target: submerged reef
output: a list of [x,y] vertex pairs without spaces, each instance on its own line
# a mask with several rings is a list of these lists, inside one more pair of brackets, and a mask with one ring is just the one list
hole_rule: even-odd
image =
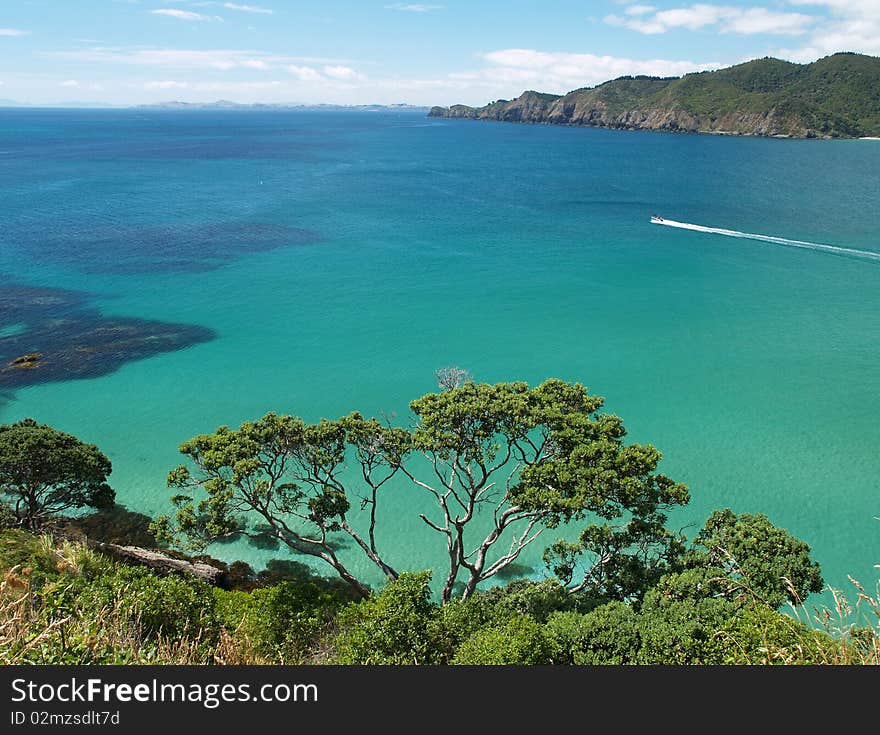
[[130,317],[107,317],[91,304],[91,295],[81,292],[13,283],[5,282],[0,290],[0,391],[14,389],[47,382],[99,377],[113,372],[126,363],[166,352],[178,350],[213,339],[216,333],[204,326],[169,323]]

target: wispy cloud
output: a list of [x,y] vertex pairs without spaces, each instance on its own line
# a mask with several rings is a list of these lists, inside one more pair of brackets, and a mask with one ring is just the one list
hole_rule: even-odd
[[270,90],[280,86],[281,82],[276,80],[257,82],[194,82],[171,80],[157,80],[144,83],[143,88],[149,90],[187,90],[195,92],[238,92],[258,90]]
[[180,70],[209,69],[224,71],[235,69],[269,70],[280,69],[289,64],[343,64],[346,60],[340,59],[312,57],[276,56],[253,50],[214,49],[210,50],[137,48],[117,47],[96,47],[88,49],[50,53],[49,57],[61,59],[91,62],[112,65],[126,64],[130,65],[172,68]]
[[325,65],[319,69],[311,66],[297,65],[288,65],[285,70],[300,82],[330,82],[353,83],[361,82],[367,80],[366,76],[347,66],[341,65]]
[[797,61],[807,62],[835,52],[844,50],[876,55],[880,55],[880,0],[789,0],[790,4],[798,6],[812,6],[824,9],[830,16],[816,26],[803,47],[791,49],[777,49],[774,54]]
[[814,16],[793,12],[781,12],[759,7],[744,7],[698,3],[690,6],[657,11],[654,7],[638,5],[627,8],[624,15],[610,15],[605,17],[605,22],[611,25],[625,27],[647,35],[662,34],[673,30],[684,29],[694,31],[706,29],[712,29],[722,33],[731,33],[744,35],[761,34],[784,35],[801,35],[815,22]]
[[144,88],[153,90],[176,89],[185,89],[190,86],[188,82],[169,80],[159,80],[155,81],[151,81],[144,84]]
[[313,82],[318,81],[322,78],[320,73],[314,67],[295,65],[288,65],[286,69],[292,76],[300,81],[307,82]]
[[385,9],[410,12],[423,13],[431,12],[432,11],[442,9],[443,5],[438,5],[414,3],[395,3],[393,4],[385,5]]
[[74,88],[80,86],[79,81],[71,79],[61,82],[60,86],[68,88]]
[[655,11],[656,7],[649,5],[637,5],[628,6],[624,11],[626,15],[635,16],[644,15]]
[[686,73],[717,68],[722,65],[718,63],[698,63],[686,60],[667,60],[663,59],[641,60],[624,57],[606,56],[560,52],[547,52],[530,49],[504,49],[487,53],[484,57],[489,66],[477,72],[449,75],[454,78],[489,81],[508,89],[519,84],[519,91],[528,88],[557,93],[563,93],[579,87],[595,85],[614,78],[629,75],[678,76]]
[[0,36],[10,37],[14,37],[23,36],[29,34],[29,31],[13,28],[0,28]]
[[162,8],[150,11],[151,14],[160,15],[175,18],[180,20],[201,22],[208,21],[221,21],[222,18],[185,10],[168,8]]
[[257,6],[238,4],[230,2],[222,3],[224,8],[237,11],[259,14],[273,15],[274,11],[270,9]]
[[347,66],[336,65],[332,66],[328,65],[323,67],[323,71],[324,75],[331,79],[348,82],[361,81],[366,78],[364,75]]

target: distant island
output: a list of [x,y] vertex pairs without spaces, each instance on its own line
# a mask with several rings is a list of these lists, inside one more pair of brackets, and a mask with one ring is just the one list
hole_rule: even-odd
[[186,110],[247,110],[262,111],[270,110],[331,111],[383,111],[428,112],[430,107],[403,103],[391,104],[371,104],[349,105],[319,103],[315,104],[298,102],[280,103],[239,103],[227,100],[219,100],[211,102],[191,102],[176,100],[134,105],[118,105],[97,101],[80,101],[58,102],[46,104],[23,102],[11,99],[0,99],[0,108],[63,109],[121,109]]
[[327,104],[285,103],[264,103],[242,104],[227,100],[219,100],[211,103],[197,103],[181,101],[170,101],[138,105],[139,109],[196,110],[346,110],[369,111],[428,111],[428,106],[416,106],[402,103],[389,105],[375,104],[347,105]]
[[431,108],[428,116],[621,129],[800,138],[856,138],[880,136],[880,58],[852,53],[838,53],[808,64],[798,64],[769,57],[710,72],[694,73],[679,77],[628,76],[560,95],[527,91],[514,100],[499,100],[478,108],[461,105]]

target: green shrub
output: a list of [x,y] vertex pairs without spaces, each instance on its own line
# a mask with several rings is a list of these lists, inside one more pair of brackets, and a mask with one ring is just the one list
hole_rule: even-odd
[[113,573],[103,575],[75,586],[74,605],[85,609],[115,608],[121,615],[135,625],[147,636],[160,635],[171,638],[178,638],[184,635],[196,635],[202,630],[216,637],[217,627],[214,596],[209,586],[197,580],[174,576],[160,577],[143,568],[119,566]]
[[335,664],[435,664],[441,655],[436,638],[436,625],[432,624],[438,608],[430,600],[430,571],[416,574],[403,574],[396,580],[391,582],[379,593],[361,602],[350,605],[341,611],[337,621],[340,631],[332,642],[335,653]]
[[307,659],[327,631],[339,610],[349,601],[351,592],[332,581],[325,585],[321,577],[302,582],[283,582],[271,587],[255,589],[251,592],[214,590],[217,603],[217,615],[222,625],[255,652],[270,661],[282,664],[302,663]]
[[456,665],[537,665],[554,663],[555,653],[554,642],[535,619],[527,615],[518,615],[509,619],[505,623],[480,630],[465,640],[459,648],[452,662]]
[[578,665],[610,665],[631,664],[637,661],[641,642],[639,617],[630,606],[616,601],[597,608],[589,613],[561,612],[553,614],[545,625],[545,632],[554,642],[558,663]]
[[54,546],[48,537],[40,537],[21,529],[8,529],[0,533],[0,567],[5,572],[19,566],[19,573],[28,578],[33,589],[37,589],[60,575],[63,569],[63,562],[54,550]]

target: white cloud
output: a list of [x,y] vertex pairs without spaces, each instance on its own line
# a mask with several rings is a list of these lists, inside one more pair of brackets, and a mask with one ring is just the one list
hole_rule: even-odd
[[657,9],[653,6],[649,5],[633,5],[627,7],[624,12],[628,15],[633,16],[644,15],[653,12]]
[[308,82],[317,81],[322,78],[320,73],[316,69],[306,66],[288,65],[287,71],[296,78],[301,81]]
[[78,81],[70,79],[60,83],[60,86],[64,87],[73,88],[80,86]]
[[13,28],[0,28],[0,36],[11,37],[16,37],[25,35],[29,34],[29,31]]
[[442,9],[443,5],[418,4],[396,3],[394,4],[386,5],[385,8],[387,9],[410,12],[423,13],[432,12],[430,11]]
[[166,16],[187,21],[196,21],[200,22],[204,21],[223,20],[217,16],[211,16],[186,10],[166,8],[162,8],[149,11],[153,14]]
[[280,86],[281,82],[274,80],[269,81],[251,82],[201,82],[192,84],[191,88],[196,91],[211,92],[220,92],[227,93],[257,91],[264,90],[271,90]]
[[[678,29],[697,30],[716,28],[718,32],[748,35],[756,34],[797,35],[804,34],[815,20],[815,16],[799,13],[774,11],[759,7],[747,8],[732,6],[698,3],[691,6],[658,11],[648,6],[633,6],[627,10],[625,16],[609,15],[604,19],[606,23],[631,29],[644,34],[659,34]],[[635,7],[639,12],[631,12]]]
[[352,83],[364,81],[366,77],[350,67],[339,65],[326,65],[320,70],[310,66],[288,65],[285,70],[301,82],[318,82],[331,83],[335,82]]
[[274,11],[270,9],[257,6],[236,4],[231,2],[225,2],[222,7],[233,10],[258,14],[263,14],[270,15],[274,14]]
[[350,67],[337,65],[338,66],[323,66],[323,74],[332,79],[343,81],[360,81],[366,78],[361,74],[360,74]]
[[170,80],[163,80],[161,81],[153,81],[145,83],[144,87],[148,89],[184,89],[189,87],[190,83]]
[[201,93],[222,94],[241,93],[264,90],[270,90],[281,85],[279,81],[248,82],[194,82],[171,80],[158,80],[145,83],[142,88],[153,91],[187,90],[192,93]]
[[880,0],[789,0],[790,4],[798,6],[811,6],[824,9],[829,16],[816,26],[808,41],[800,48],[774,50],[774,54],[800,62],[808,62],[838,51],[852,51],[876,55],[880,55]]
[[519,91],[527,87],[536,90],[557,93],[564,93],[580,87],[591,86],[622,76],[643,74],[655,76],[679,76],[686,73],[717,68],[722,65],[715,63],[697,63],[685,60],[637,60],[624,57],[604,56],[558,52],[546,52],[530,49],[505,49],[487,53],[484,57],[490,66],[475,73],[451,75],[459,79],[480,79],[493,82],[499,87],[509,88],[513,85],[520,84]]

